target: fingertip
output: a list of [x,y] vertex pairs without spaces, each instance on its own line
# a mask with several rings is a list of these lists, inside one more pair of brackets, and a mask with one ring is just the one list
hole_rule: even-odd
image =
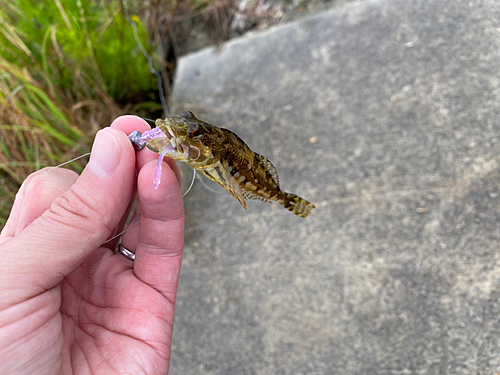
[[153,181],[156,168],[156,160],[151,160],[144,165],[141,169],[138,178],[138,185],[139,199],[141,203],[141,210],[144,215],[149,215],[158,219],[178,219],[182,217],[184,213],[182,195],[180,185],[178,182],[176,174],[167,161],[162,162],[161,180],[158,189],[154,189],[154,185]]
[[136,130],[140,131],[141,133],[151,129],[147,122],[141,118],[137,116],[131,115],[126,115],[118,117],[114,120],[110,127],[116,129],[123,131],[127,135]]
[[129,138],[128,137],[127,132],[122,129],[118,127],[108,127],[101,130],[109,133],[113,135],[117,141],[120,147],[128,150],[133,151],[133,147],[131,147],[131,142]]
[[[90,172],[95,176],[99,178],[108,178],[127,165],[135,165],[135,156],[130,141],[124,132],[118,129],[108,127],[98,131],[94,140],[89,161],[87,165],[86,171]],[[85,176],[85,171],[82,175]]]
[[[146,148],[137,153],[137,167],[139,171],[148,163],[152,161],[157,162],[159,155],[150,150]],[[174,172],[178,182],[179,186],[181,186],[181,173],[174,159],[166,158],[163,161],[163,163],[167,163],[172,171]]]
[[138,179],[139,206],[141,214],[141,221],[134,265],[134,272],[137,277],[163,294],[174,304],[183,252],[184,236],[184,209],[181,191],[174,172],[167,162],[163,161],[161,181],[158,189],[154,190],[153,178],[157,161],[150,161],[144,165],[139,174]]

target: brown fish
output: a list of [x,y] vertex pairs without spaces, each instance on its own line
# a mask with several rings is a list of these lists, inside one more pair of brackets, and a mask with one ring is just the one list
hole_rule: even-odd
[[[277,170],[271,162],[263,156],[252,151],[239,136],[230,130],[218,127],[198,119],[192,112],[185,112],[180,115],[156,120],[157,129],[143,134],[147,141],[146,146],[153,151],[173,159],[185,162],[211,180],[220,184],[236,198],[246,210],[247,208],[245,199],[255,199],[270,202],[275,201],[291,212],[303,218],[307,217],[315,207],[312,203],[294,194],[283,192],[280,188]],[[159,182],[159,175],[154,179]]]

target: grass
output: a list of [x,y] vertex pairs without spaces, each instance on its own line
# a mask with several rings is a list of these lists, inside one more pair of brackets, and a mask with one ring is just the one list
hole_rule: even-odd
[[[155,118],[162,114],[156,79],[150,72],[133,34],[133,29],[124,16],[123,0],[0,0],[0,230],[6,222],[16,193],[27,176],[35,171],[47,166],[55,166],[88,152],[95,134],[101,128],[107,126],[119,115],[127,113]],[[175,59],[192,26],[204,26],[215,43],[230,37],[231,9],[235,9],[235,0],[151,0],[146,8],[143,1],[126,0],[132,21],[136,24],[140,41],[154,58],[156,70],[160,70],[167,98],[175,67]],[[69,165],[79,173],[86,163],[84,159]]]
[[[57,165],[89,151],[96,130],[109,125],[119,114],[157,111],[161,108],[156,97],[156,78],[150,74],[144,58],[138,51],[131,28],[120,11],[120,3],[116,1],[97,3],[87,0],[55,0],[51,2],[0,0],[0,228],[5,224],[13,202],[13,198],[20,185],[29,174],[43,167]],[[140,40],[147,46],[147,32],[137,17],[133,17],[138,27]],[[71,165],[77,172],[81,171],[85,161]]]

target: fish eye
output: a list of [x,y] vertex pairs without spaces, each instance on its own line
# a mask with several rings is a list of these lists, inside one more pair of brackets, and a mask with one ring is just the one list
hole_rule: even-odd
[[204,132],[203,128],[199,125],[193,125],[195,126],[191,126],[188,130],[188,136],[193,139],[198,139],[202,137]]

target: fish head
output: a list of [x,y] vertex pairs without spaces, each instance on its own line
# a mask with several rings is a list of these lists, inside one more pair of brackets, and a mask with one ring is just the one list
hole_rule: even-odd
[[163,153],[168,157],[185,162],[193,166],[199,166],[210,165],[217,161],[218,159],[211,141],[211,135],[215,127],[214,126],[196,118],[194,114],[188,111],[176,116],[168,117],[163,120],[158,118],[155,123],[157,127],[165,134],[147,141],[147,147],[153,151],[159,153]]

